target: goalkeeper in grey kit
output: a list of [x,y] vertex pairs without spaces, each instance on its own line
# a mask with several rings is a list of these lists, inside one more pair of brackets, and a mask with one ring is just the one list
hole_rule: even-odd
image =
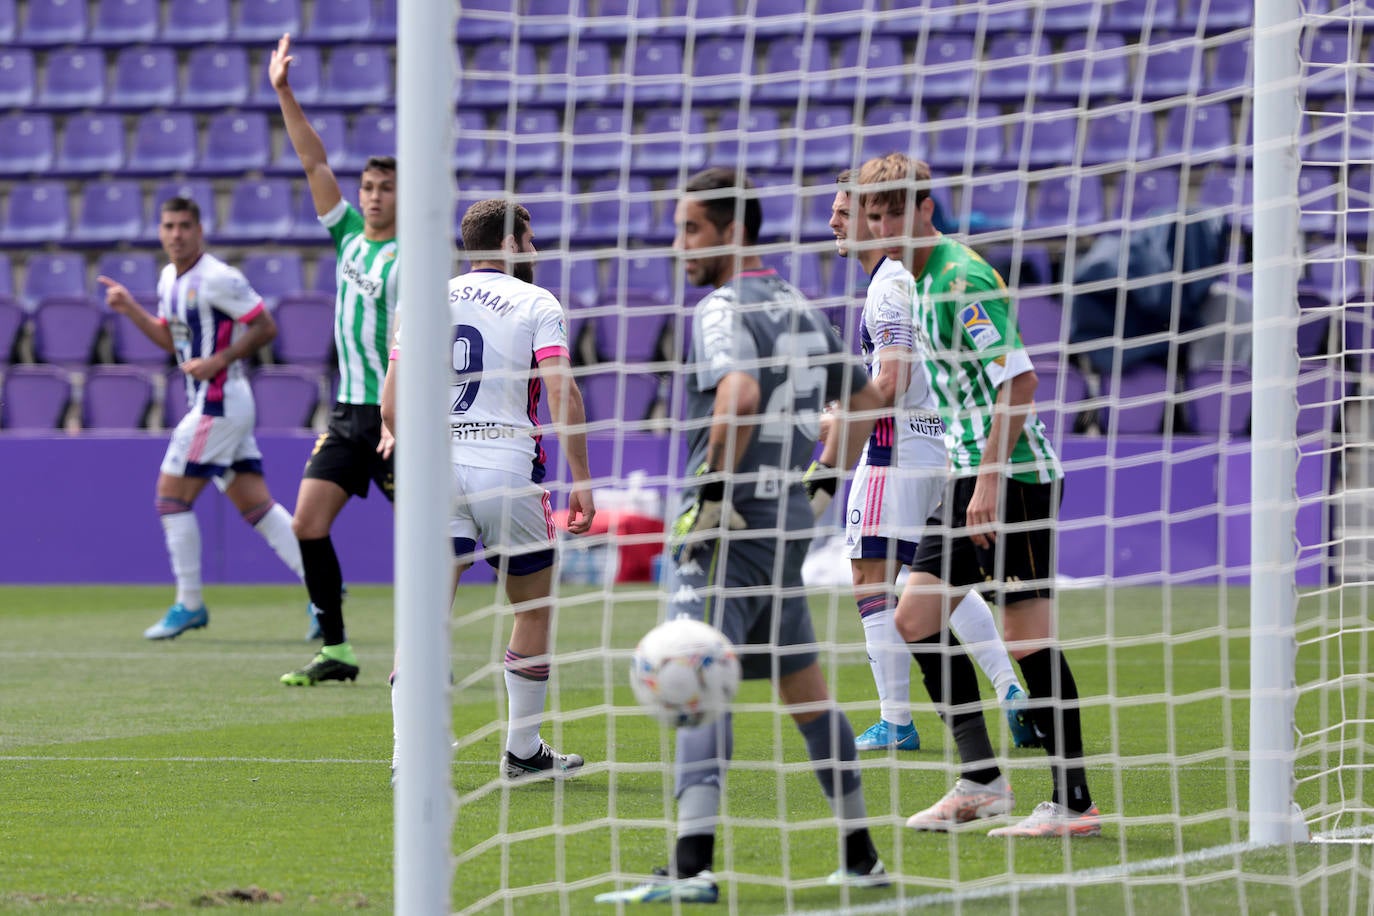
[[[689,488],[672,534],[673,565],[667,590],[668,617],[689,616],[718,627],[737,648],[744,678],[771,678],[802,734],[819,782],[844,834],[843,859],[829,883],[881,887],[888,879],[869,834],[851,724],[831,699],[819,664],[801,571],[814,522],[802,479],[815,447],[822,405],[837,397],[856,413],[879,410],[881,399],[825,318],[752,252],[762,222],[759,202],[733,168],[712,168],[691,177],[675,210],[676,247],[690,283],[714,288],[695,308],[693,350],[684,377],[688,398]],[[675,776],[679,828],[671,861],[644,884],[598,896],[600,903],[715,902],[720,894],[711,871],[721,794],[732,749],[732,722],[728,712],[714,723],[677,731]]]

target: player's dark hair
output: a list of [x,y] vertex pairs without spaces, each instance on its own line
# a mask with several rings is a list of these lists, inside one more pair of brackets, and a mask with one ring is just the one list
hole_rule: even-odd
[[744,242],[751,245],[757,242],[762,222],[761,204],[755,195],[748,195],[741,200],[737,193],[712,193],[753,189],[754,185],[747,176],[737,176],[736,169],[725,167],[712,167],[699,172],[689,178],[684,188],[684,192],[692,195],[701,201],[710,221],[722,233],[728,225],[735,220],[742,202]]
[[853,179],[853,169],[846,168],[837,175],[836,179],[836,183],[840,185],[849,185]]
[[391,172],[394,176],[397,172],[396,160],[394,156],[370,156],[366,162],[361,172],[374,171]]
[[465,213],[461,222],[460,231],[464,248],[474,254],[482,252],[496,252],[507,235],[514,235],[517,240],[523,238],[529,227],[530,215],[527,209],[515,202],[504,199],[487,199],[473,203]]
[[162,204],[160,210],[164,213],[173,213],[188,212],[198,226],[202,220],[199,206],[195,201],[187,197],[177,196],[166,199]]
[[930,195],[931,172],[927,163],[900,153],[891,153],[885,156],[869,160],[861,168],[858,180],[861,186],[886,185],[885,187],[862,191],[860,198],[861,207],[875,206],[883,208],[898,207],[905,209],[912,201],[918,208]]

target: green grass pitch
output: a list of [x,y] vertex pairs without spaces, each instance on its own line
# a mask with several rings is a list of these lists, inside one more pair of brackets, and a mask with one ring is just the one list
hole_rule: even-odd
[[[284,689],[276,678],[310,658],[300,588],[211,587],[211,627],[162,644],[140,638],[170,598],[168,587],[0,587],[0,912],[112,913],[248,905],[279,912],[389,911],[393,908],[389,690],[393,632],[390,588],[354,586],[345,610],[363,671],[358,683]],[[1374,869],[1369,844],[1322,844],[1275,851],[1227,851],[1247,830],[1229,811],[1246,806],[1247,595],[1242,589],[1178,588],[1066,592],[1059,617],[1081,691],[1093,790],[1108,819],[1104,838],[1071,843],[993,840],[980,830],[945,837],[907,832],[903,819],[941,794],[951,780],[943,729],[927,705],[915,710],[924,748],[918,753],[864,758],[864,784],[877,843],[898,884],[889,890],[842,893],[821,883],[836,861],[837,839],[791,720],[770,711],[767,685],[747,684],[741,694],[718,870],[726,871],[721,904],[746,914],[792,911],[928,912],[1367,912]],[[590,772],[569,783],[505,788],[495,781],[501,741],[500,661],[505,625],[489,587],[463,588],[453,617],[456,826],[453,909],[501,913],[596,912],[593,895],[617,885],[605,875],[640,873],[664,861],[670,842],[668,743],[659,727],[632,708],[624,654],[657,618],[653,592],[622,590],[608,609],[597,593],[572,592],[559,605],[555,708],[544,734],[557,746],[586,754]],[[831,683],[860,730],[877,712],[852,600],[825,592],[812,600],[819,636],[838,647],[823,657]],[[1335,752],[1301,756],[1299,796],[1306,809],[1330,810],[1342,792],[1367,813],[1374,795],[1363,778],[1319,775]],[[1366,639],[1327,639],[1316,622],[1305,625],[1298,681],[1368,662]],[[1001,718],[989,710],[1024,814],[1049,793],[1042,752],[1010,750]],[[1355,678],[1304,697],[1299,719],[1345,704],[1348,720],[1368,716],[1368,687]],[[1370,762],[1363,728],[1335,737],[1349,761]]]

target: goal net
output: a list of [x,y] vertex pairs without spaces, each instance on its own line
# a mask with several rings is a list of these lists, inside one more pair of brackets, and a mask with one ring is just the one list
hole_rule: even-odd
[[[453,154],[460,206],[505,192],[529,208],[539,256],[535,278],[565,304],[585,406],[601,524],[588,536],[564,539],[545,739],[588,760],[584,775],[565,782],[513,788],[497,778],[506,719],[502,659],[510,613],[488,589],[462,589],[454,613],[455,909],[465,912],[594,912],[596,893],[630,885],[667,859],[676,832],[672,736],[636,708],[627,673],[634,643],[667,613],[660,554],[685,476],[681,388],[694,305],[708,291],[688,284],[672,251],[674,207],[686,178],[708,164],[742,168],[754,182],[764,215],[759,254],[825,311],[855,354],[866,274],[853,257],[838,258],[830,220],[838,173],[892,150],[929,162],[938,227],[978,250],[1005,278],[1039,383],[1035,403],[1067,471],[1058,537],[1058,632],[1079,684],[1089,785],[1104,817],[1102,838],[1008,842],[976,829],[945,835],[908,831],[904,819],[938,799],[958,775],[953,745],[913,670],[912,707],[922,749],[860,755],[871,830],[893,882],[886,891],[828,888],[840,842],[798,733],[766,683],[746,682],[735,705],[735,751],[724,793],[714,865],[729,912],[892,912],[932,904],[1035,910],[1181,912],[1212,908],[1365,913],[1371,894],[1373,812],[1368,577],[1374,570],[1374,416],[1369,409],[1374,330],[1370,244],[1374,135],[1374,12],[1363,2],[1292,0],[1287,29],[1300,61],[1297,78],[1256,96],[1252,0],[522,0],[462,0],[458,24],[457,142]],[[1283,633],[1297,690],[1264,697],[1268,730],[1292,737],[1285,785],[1312,840],[1278,852],[1250,847],[1252,518],[1293,522],[1273,536],[1296,547],[1283,577],[1296,617]],[[809,596],[827,682],[858,732],[878,719],[878,702],[836,512],[818,521],[808,570]],[[1283,320],[1259,327],[1252,239],[1273,210],[1255,206],[1254,106],[1279,96],[1298,127],[1288,146],[1290,237],[1282,264],[1297,279]],[[1044,751],[1015,748],[986,682],[988,727],[1023,816],[1051,792]],[[1296,470],[1281,493],[1253,492],[1254,417],[1297,408],[1289,437]],[[1260,333],[1288,334],[1298,373],[1285,390],[1255,358]],[[549,435],[556,505],[567,476]]]

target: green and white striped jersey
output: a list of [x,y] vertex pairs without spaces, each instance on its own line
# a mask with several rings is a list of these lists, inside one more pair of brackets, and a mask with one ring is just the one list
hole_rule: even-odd
[[[992,412],[1002,382],[1032,369],[1011,310],[1006,286],[997,272],[972,249],[943,235],[932,249],[926,267],[916,279],[915,320],[928,339],[928,366],[931,388],[946,426],[946,439],[954,475],[971,476],[977,473],[991,426]],[[1062,468],[1037,414],[1031,412],[1010,454],[1009,476],[1026,483],[1047,482],[1062,477]]]
[[335,242],[337,263],[336,270],[337,294],[335,309],[334,332],[340,378],[337,402],[345,404],[378,405],[388,361],[397,295],[397,240],[371,241],[364,237],[364,219],[357,209],[343,199],[336,206],[319,218]]

